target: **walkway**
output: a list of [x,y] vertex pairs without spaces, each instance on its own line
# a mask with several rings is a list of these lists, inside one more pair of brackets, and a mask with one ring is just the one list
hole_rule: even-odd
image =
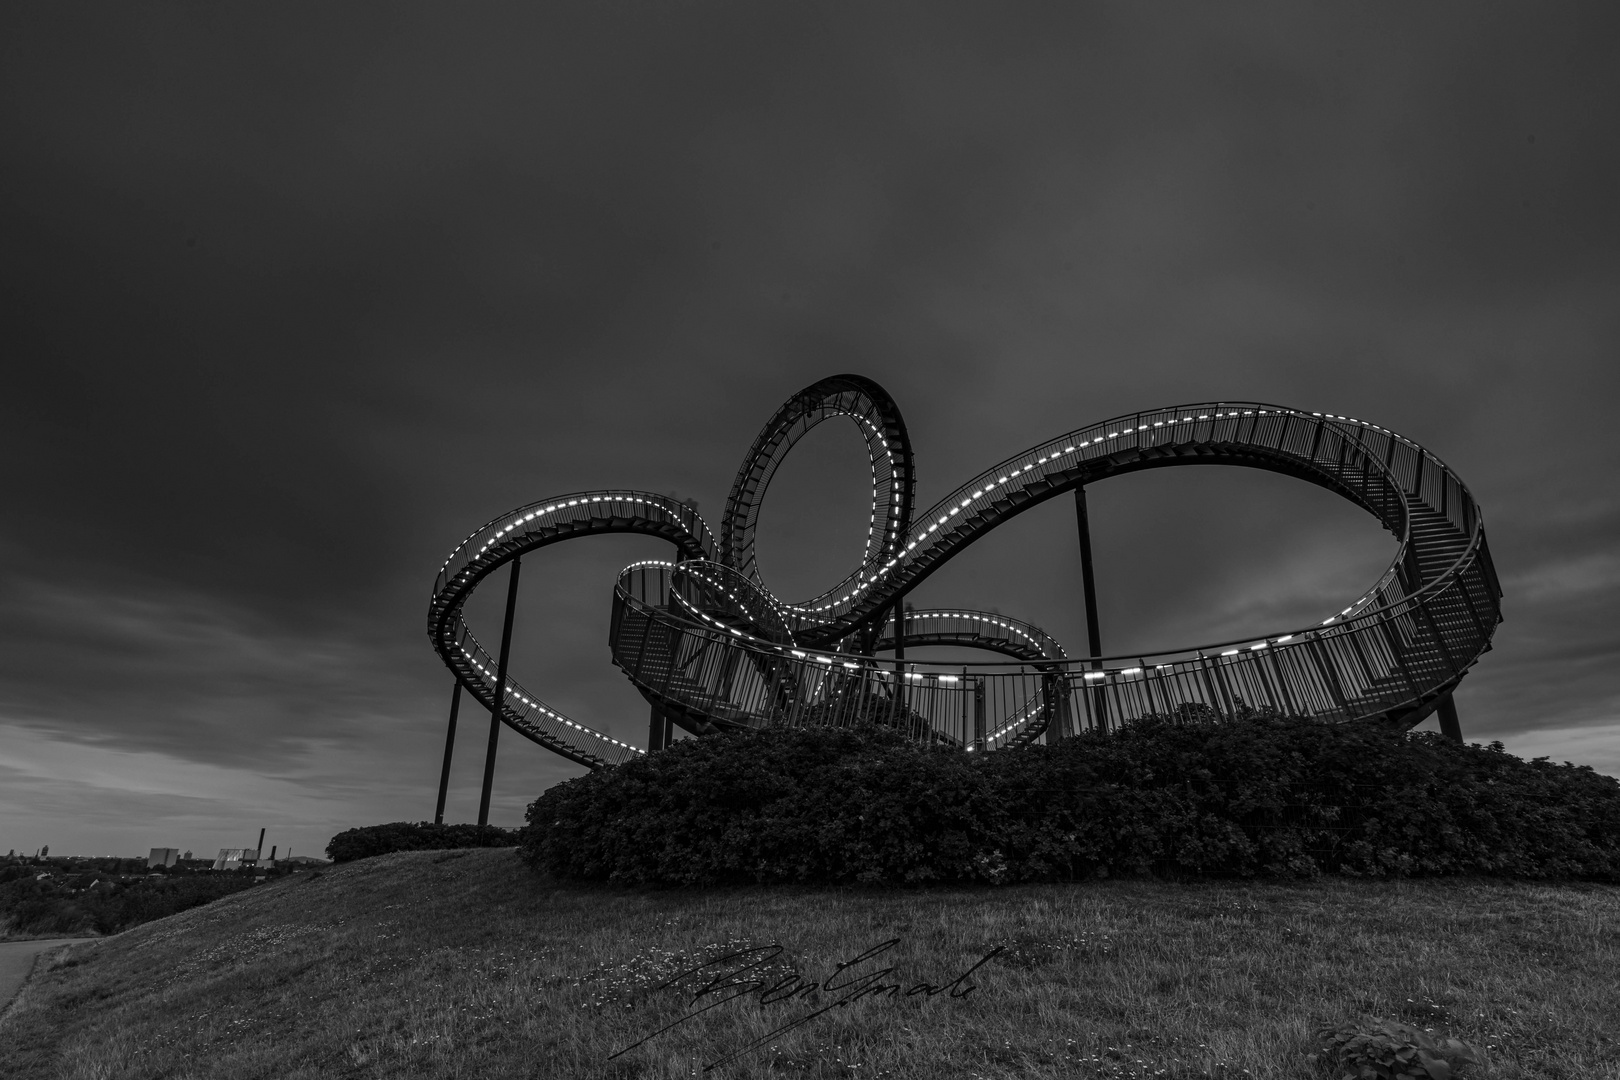
[[6,942],[0,942],[0,1010],[8,1006],[21,988],[32,970],[36,957],[42,952],[64,945],[96,940],[92,938],[55,938],[47,939]]

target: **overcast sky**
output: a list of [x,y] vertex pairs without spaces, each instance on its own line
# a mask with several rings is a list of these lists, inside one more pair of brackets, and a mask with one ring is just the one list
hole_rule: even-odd
[[[0,847],[91,854],[274,843],[310,855],[350,825],[431,818],[451,680],[426,640],[427,597],[439,562],[466,533],[509,507],[582,488],[623,486],[693,497],[715,525],[741,456],[780,401],[823,375],[855,371],[880,381],[901,404],[917,454],[921,506],[1010,454],[1095,420],[1170,403],[1242,398],[1365,418],[1418,440],[1459,472],[1480,502],[1505,591],[1505,624],[1456,696],[1466,737],[1620,773],[1619,555],[1620,79],[1612,5],[593,4],[6,7],[0,13],[0,357]],[[1314,622],[1362,595],[1396,547],[1371,517],[1315,487],[1249,469],[1180,469],[1116,478],[1090,491],[1107,651],[1174,647]],[[556,546],[525,560],[513,674],[580,721],[642,743],[648,709],[609,661],[606,626],[615,571],[669,549],[650,538],[612,537]],[[807,436],[771,485],[759,541],[766,582],[790,600],[820,591],[859,561],[869,480],[856,428],[837,422]],[[1072,504],[1056,499],[1006,526],[917,590],[917,605],[974,604],[1036,621],[1079,653],[1084,639]],[[492,820],[513,825],[543,787],[583,771],[506,731]],[[488,717],[465,710],[447,819],[474,819]],[[499,585],[484,587],[469,612],[483,640],[498,639]]]

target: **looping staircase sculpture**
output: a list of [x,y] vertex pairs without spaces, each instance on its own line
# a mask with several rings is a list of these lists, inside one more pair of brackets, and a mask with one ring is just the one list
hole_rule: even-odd
[[[429,606],[429,638],[462,687],[515,731],[569,759],[599,769],[646,752],[568,718],[509,677],[499,692],[499,664],[472,635],[461,618],[465,602],[484,577],[530,550],[586,535],[620,532],[656,536],[674,545],[675,559],[626,567],[615,585],[610,636],[613,659],[659,714],[695,735],[777,724],[879,724],[968,750],[1000,750],[1150,715],[1235,717],[1260,706],[1330,722],[1369,717],[1411,728],[1432,712],[1487,649],[1500,618],[1501,593],[1474,498],[1456,474],[1418,444],[1366,420],[1249,402],[1217,402],[1159,408],[1093,424],[1038,445],[980,474],[925,511],[914,513],[913,454],[898,407],[880,386],[858,375],[824,378],[791,398],[767,423],[742,463],[716,535],[691,506],[661,495],[633,490],[588,491],[531,503],[488,522],[459,545],[440,569]],[[1333,491],[1368,511],[1400,542],[1392,564],[1364,593],[1316,624],[1258,637],[1143,655],[1072,658],[1040,628],[989,611],[905,609],[905,594],[995,526],[1038,504],[1111,475],[1188,464],[1236,464],[1290,475]],[[835,416],[853,420],[867,445],[873,480],[871,523],[862,564],[837,586],[803,603],[784,603],[761,580],[753,538],[765,489],[792,445],[814,426]],[[1009,658],[1004,661],[963,666],[876,657],[899,645],[970,646]]]

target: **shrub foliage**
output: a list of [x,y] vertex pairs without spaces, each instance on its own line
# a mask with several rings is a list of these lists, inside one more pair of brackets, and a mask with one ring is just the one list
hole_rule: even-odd
[[1620,782],[1583,767],[1517,759],[1498,744],[1461,746],[1429,733],[1408,734],[1369,724],[1334,725],[1257,713],[1240,722],[1150,718],[1111,734],[1089,733],[1051,745],[983,755],[917,745],[883,730],[806,728],[681,741],[664,751],[556,785],[531,804],[521,842],[530,865],[568,878],[665,885],[770,882],[886,884],[1071,880],[1116,874],[1306,877],[1322,874],[1401,876],[1465,874],[1620,881]]
[[327,846],[326,853],[334,862],[344,862],[399,851],[484,847],[506,847],[518,844],[519,831],[488,825],[395,822],[385,824],[349,829],[333,837]]
[[1311,1056],[1338,1067],[1344,1080],[1452,1080],[1455,1064],[1482,1065],[1486,1059],[1477,1047],[1458,1039],[1439,1037],[1398,1022],[1370,1019],[1362,1023],[1350,1023],[1320,1031],[1317,1038],[1324,1044],[1324,1054]]
[[29,875],[0,883],[0,938],[8,934],[111,934],[145,922],[190,909],[252,886],[254,875],[244,872],[217,873],[99,881],[99,887],[89,887],[96,875],[87,874],[66,878],[39,878]]

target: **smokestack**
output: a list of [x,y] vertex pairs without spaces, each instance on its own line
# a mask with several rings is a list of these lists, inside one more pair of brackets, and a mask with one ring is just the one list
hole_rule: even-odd
[[262,851],[262,845],[266,832],[266,828],[261,828],[260,836],[255,851],[256,854]]
[[270,860],[273,862],[276,856],[276,846],[272,845],[272,850],[270,856]]

